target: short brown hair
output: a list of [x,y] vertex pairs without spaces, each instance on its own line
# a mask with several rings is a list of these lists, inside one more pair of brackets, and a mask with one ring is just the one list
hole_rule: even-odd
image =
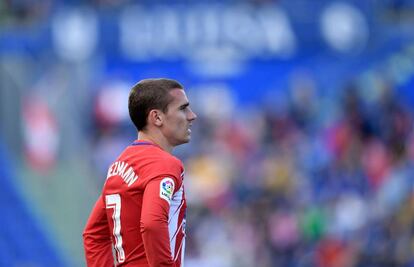
[[153,109],[158,109],[167,112],[168,105],[172,100],[172,96],[168,93],[173,89],[184,89],[182,85],[178,82],[174,80],[170,79],[162,78],[157,79],[145,79],[140,81],[135,85],[132,88],[129,95],[128,104],[129,114],[131,119],[138,131],[144,130],[147,124],[147,119],[149,112]]

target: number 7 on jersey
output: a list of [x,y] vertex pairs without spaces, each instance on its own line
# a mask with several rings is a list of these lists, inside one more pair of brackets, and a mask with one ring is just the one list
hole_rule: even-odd
[[109,195],[106,195],[106,209],[114,209],[112,217],[113,221],[113,234],[115,241],[115,249],[117,253],[117,260],[120,264],[121,263],[125,261],[125,255],[124,250],[122,246],[121,225],[121,219],[120,221],[121,211],[121,198],[119,194],[113,194]]

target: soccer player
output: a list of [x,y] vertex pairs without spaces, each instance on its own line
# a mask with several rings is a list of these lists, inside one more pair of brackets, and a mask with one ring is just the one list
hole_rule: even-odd
[[101,267],[114,266],[113,249],[116,257],[116,266],[137,267],[175,267],[182,266],[185,246],[185,223],[186,204],[183,181],[184,171],[182,162],[171,154],[174,147],[190,141],[191,132],[190,127],[197,116],[191,109],[186,95],[183,86],[176,81],[168,79],[147,79],[139,82],[132,89],[129,96],[128,105],[130,117],[138,131],[138,139],[125,149],[109,168],[103,190],[92,211],[86,225],[83,235],[84,248],[88,267]]

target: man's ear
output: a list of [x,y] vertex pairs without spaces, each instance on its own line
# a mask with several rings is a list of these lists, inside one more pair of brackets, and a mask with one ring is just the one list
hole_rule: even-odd
[[148,119],[149,123],[154,125],[157,126],[162,126],[163,120],[163,115],[161,111],[157,109],[154,109],[149,112]]

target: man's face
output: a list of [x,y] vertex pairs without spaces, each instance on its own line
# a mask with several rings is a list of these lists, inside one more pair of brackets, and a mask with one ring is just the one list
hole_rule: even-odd
[[174,89],[170,91],[170,94],[173,98],[172,102],[168,105],[168,109],[165,114],[162,129],[164,135],[168,141],[172,146],[176,146],[185,143],[189,142],[191,137],[191,132],[190,128],[192,123],[197,117],[195,113],[190,109],[189,102],[184,90],[180,89]]

